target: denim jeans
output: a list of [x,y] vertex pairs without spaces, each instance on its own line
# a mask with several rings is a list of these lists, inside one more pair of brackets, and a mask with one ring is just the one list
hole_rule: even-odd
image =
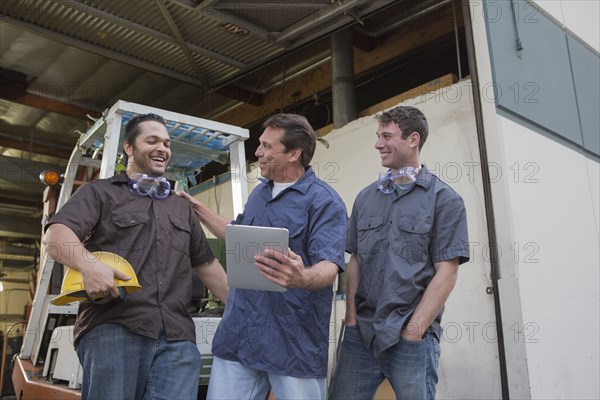
[[330,400],[372,399],[383,380],[387,378],[393,389],[397,399],[408,400],[435,399],[440,348],[438,340],[432,332],[427,332],[424,338],[419,342],[410,342],[400,338],[399,342],[378,355],[371,349],[365,348],[362,343],[358,326],[348,326],[345,331],[340,353],[331,383],[330,394]]
[[299,378],[275,374],[275,373],[261,371],[243,366],[239,362],[222,359],[215,356],[213,360],[207,396],[207,400],[224,400],[228,399],[243,400],[249,400],[253,399],[264,400],[271,386],[276,399],[296,399],[317,400],[326,398],[326,378]]
[[78,343],[77,353],[83,369],[82,399],[120,399],[197,399],[199,374],[201,367],[201,358],[195,344],[190,341],[166,341],[164,329],[161,329],[158,340],[131,333],[124,327],[118,324],[105,323],[97,326],[85,334]]

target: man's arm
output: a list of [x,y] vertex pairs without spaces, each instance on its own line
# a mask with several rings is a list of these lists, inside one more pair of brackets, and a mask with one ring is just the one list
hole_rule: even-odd
[[432,323],[449,296],[455,285],[457,278],[459,262],[459,257],[452,260],[439,262],[434,264],[436,272],[433,278],[425,290],[423,297],[419,303],[408,324],[401,332],[401,336],[408,341],[420,341],[425,331]]
[[226,303],[228,295],[229,288],[227,284],[227,278],[224,270],[217,258],[212,259],[214,260],[194,267],[197,275],[210,291],[214,293],[221,302]]
[[207,227],[212,234],[220,240],[224,240],[225,236],[225,228],[231,221],[220,215],[187,193],[180,191],[175,192],[178,196],[182,197],[188,201],[201,222]]
[[79,239],[73,231],[65,225],[56,223],[49,226],[45,235],[43,241],[51,258],[78,271],[82,274],[83,285],[90,297],[95,298],[103,297],[109,295],[115,298],[119,297],[118,289],[114,283],[114,279],[129,280],[131,277],[102,263],[84,247]]
[[334,263],[327,261],[322,261],[310,267],[305,266],[301,257],[288,249],[288,255],[272,249],[267,249],[262,255],[255,255],[255,263],[263,276],[275,283],[286,288],[298,288],[315,291],[333,285],[339,269]]
[[352,326],[357,324],[357,317],[355,300],[355,296],[359,285],[360,277],[360,268],[356,254],[352,253],[346,269],[346,311],[345,322],[346,326]]

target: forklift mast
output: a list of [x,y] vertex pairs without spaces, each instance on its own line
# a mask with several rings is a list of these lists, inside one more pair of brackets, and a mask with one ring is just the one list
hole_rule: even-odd
[[[80,138],[72,153],[63,176],[61,188],[53,210],[45,209],[44,219],[48,218],[51,211],[58,211],[69,199],[75,186],[83,184],[86,180],[108,178],[116,173],[125,124],[137,114],[153,113],[162,116],[167,122],[167,127],[171,140],[172,155],[165,177],[175,182],[175,190],[187,190],[188,177],[192,177],[208,162],[215,161],[224,164],[229,162],[231,169],[231,180],[234,215],[241,213],[248,194],[247,183],[245,175],[245,157],[244,142],[249,136],[248,130],[239,127],[120,100],[104,113]],[[55,306],[49,303],[56,294],[48,294],[55,262],[42,247],[38,272],[38,281],[21,350],[17,358],[21,368],[14,367],[13,376],[15,388],[20,387],[22,398],[26,398],[28,378],[19,374],[27,375],[24,369],[42,369],[38,365],[45,361],[42,352],[47,350],[43,345],[49,330],[54,330],[56,322],[49,326],[48,316],[53,313],[69,315],[77,313],[75,305]],[[81,176],[81,167],[88,167],[89,171]],[[50,388],[48,393],[55,389]]]

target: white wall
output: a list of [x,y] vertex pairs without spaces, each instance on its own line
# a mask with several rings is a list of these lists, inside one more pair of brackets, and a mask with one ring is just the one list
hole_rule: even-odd
[[[600,29],[599,25],[600,7],[600,2],[596,0],[534,0],[534,3],[549,14],[561,24],[591,46],[591,47],[600,52]],[[529,13],[534,12],[530,17],[535,17],[535,10],[529,11]]]
[[[599,337],[599,261],[598,249],[599,171],[598,162],[587,158],[573,150],[498,114],[494,103],[483,101],[482,106],[486,145],[489,159],[503,174],[492,185],[492,197],[498,242],[503,254],[499,261],[500,273],[499,288],[506,348],[508,383],[511,398],[600,398],[598,379],[600,374]],[[598,1],[536,1],[544,10],[598,51]],[[472,16],[478,75],[482,87],[492,81],[485,22],[481,13],[475,12]],[[480,2],[472,1],[473,8]]]
[[599,164],[564,146],[508,119],[498,116],[506,161],[502,168],[504,182],[496,182],[508,186],[514,230],[513,245],[503,256],[515,258],[515,274],[518,279],[523,319],[518,333],[512,329],[507,332],[513,333],[511,339],[525,342],[532,398],[600,398],[598,378],[600,374],[599,339],[600,311],[599,302],[600,262],[598,246],[600,239],[598,232]]

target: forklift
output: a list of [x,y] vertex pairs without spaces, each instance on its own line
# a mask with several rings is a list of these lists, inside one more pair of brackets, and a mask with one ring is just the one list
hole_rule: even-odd
[[[122,153],[122,144],[125,125],[134,115],[150,113],[158,114],[165,118],[173,152],[169,166],[164,176],[173,183],[175,190],[188,190],[190,182],[195,183],[195,175],[209,162],[229,163],[231,168],[231,183],[234,215],[241,213],[248,196],[244,142],[250,136],[247,129],[125,101],[119,100],[98,119],[78,140],[63,174],[53,171],[44,171],[40,177],[48,186],[44,192],[44,208],[42,226],[63,206],[78,187],[96,179],[108,178],[125,168],[118,161]],[[51,303],[58,293],[63,274],[64,266],[52,260],[42,246],[37,274],[36,290],[27,320],[20,352],[14,356],[12,379],[16,399],[79,399],[82,379],[82,370],[73,346],[73,325],[77,316],[78,302],[58,306]],[[218,315],[191,310],[196,329],[197,346],[202,356],[199,393],[203,393],[202,386],[207,386],[212,361],[211,350],[212,338],[221,319]],[[195,297],[209,296],[199,300],[202,305],[211,304],[211,295],[195,284]],[[217,257],[224,256],[216,242],[210,241]]]

